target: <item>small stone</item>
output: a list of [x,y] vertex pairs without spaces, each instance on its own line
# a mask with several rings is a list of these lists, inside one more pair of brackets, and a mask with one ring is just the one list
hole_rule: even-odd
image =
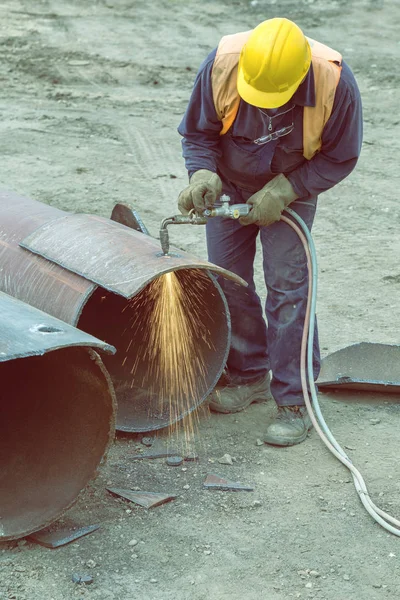
[[262,506],[262,502],[258,500],[254,500],[253,505],[254,507],[258,507]]
[[94,568],[98,565],[97,564],[94,560],[90,559],[87,561],[86,562],[86,566],[90,568]]
[[179,456],[168,456],[166,462],[169,466],[175,466],[173,467],[180,466],[183,462],[183,458]]
[[310,582],[309,582],[305,584],[305,587],[309,589],[313,587],[313,584]]
[[138,544],[138,540],[134,539],[133,539],[129,541],[128,545],[134,547],[132,546],[136,546]]
[[220,464],[233,465],[233,461],[231,456],[229,454],[225,454],[225,455],[218,459],[218,461]]
[[154,442],[154,438],[150,437],[143,437],[141,441],[142,444],[148,447],[152,446]]
[[348,574],[344,574],[346,575],[343,575],[343,579],[346,581],[350,581],[350,576]]
[[260,439],[258,438],[256,441],[256,445],[259,446],[263,446],[264,444],[264,442]]
[[88,585],[92,583],[93,583],[93,577],[90,575],[86,574],[82,575],[83,574],[74,573],[72,576],[72,581],[75,583],[80,584],[84,584]]
[[206,555],[211,555],[211,550],[205,550],[202,552]]
[[310,570],[310,575],[317,578],[320,577],[320,573],[318,571],[314,570]]
[[371,584],[373,585],[371,586],[375,588],[378,589],[382,588],[382,584],[377,583],[373,583],[375,584]]
[[86,66],[90,64],[90,62],[85,60],[72,60],[68,61],[68,63],[70,66],[74,66],[81,67]]
[[183,487],[183,489],[187,490],[191,488],[190,487],[189,484],[185,484]]
[[379,418],[371,418],[370,421],[371,424],[374,425],[381,423],[381,419]]
[[134,553],[131,555],[132,560],[133,559],[134,559],[138,558],[138,554]]
[[150,578],[150,583],[154,583],[152,584],[157,583],[158,583],[158,580],[154,578],[152,578],[151,580]]

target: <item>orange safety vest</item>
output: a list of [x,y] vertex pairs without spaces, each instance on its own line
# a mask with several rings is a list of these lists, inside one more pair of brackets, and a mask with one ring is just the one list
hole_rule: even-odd
[[[317,41],[307,38],[311,47],[312,61],[316,92],[316,105],[312,107],[304,107],[303,116],[303,155],[308,161],[320,150],[322,143],[321,138],[324,127],[331,114],[336,90],[340,78],[342,57],[340,53]],[[252,31],[248,31],[223,37],[218,46],[212,70],[211,78],[214,104],[218,118],[222,123],[222,129],[220,135],[225,135],[232,125],[236,117],[241,99],[237,90],[237,80],[238,64],[241,50]]]

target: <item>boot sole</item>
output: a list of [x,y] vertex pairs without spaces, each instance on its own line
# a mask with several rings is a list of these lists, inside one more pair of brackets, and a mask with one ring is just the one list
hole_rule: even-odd
[[282,447],[286,447],[296,445],[303,442],[307,437],[311,428],[304,432],[301,436],[295,439],[291,438],[279,437],[272,437],[264,436],[264,442],[270,445]]
[[267,395],[263,397],[257,396],[252,398],[244,405],[236,408],[230,409],[224,407],[218,404],[211,401],[209,402],[209,406],[212,411],[224,414],[231,414],[243,411],[253,403],[263,403],[271,399],[272,397],[271,395]]

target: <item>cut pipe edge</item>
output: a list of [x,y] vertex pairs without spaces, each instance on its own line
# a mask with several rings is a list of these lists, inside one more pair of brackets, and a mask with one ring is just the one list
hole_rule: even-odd
[[114,438],[115,427],[116,399],[111,379],[99,355],[92,347],[111,353],[114,349],[109,345],[20,301],[0,292],[0,377],[2,384],[0,390],[0,541],[17,539],[47,526],[62,516],[76,501],[80,493],[94,477]]
[[77,500],[80,494],[96,476],[98,469],[114,438],[116,401],[110,378],[98,354],[89,348],[68,347],[37,356],[16,359],[0,363],[0,375],[2,382],[0,397],[2,418],[0,426],[0,541],[18,539],[49,525],[61,517]]

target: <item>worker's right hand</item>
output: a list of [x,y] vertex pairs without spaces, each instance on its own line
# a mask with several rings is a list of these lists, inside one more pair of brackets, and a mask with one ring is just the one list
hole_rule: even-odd
[[184,189],[180,194],[178,198],[178,207],[181,213],[186,215],[194,208],[198,214],[202,214],[205,209],[213,206],[217,198],[221,195],[222,187],[222,183],[220,177],[215,173],[205,169],[197,170],[191,177],[189,186]]

